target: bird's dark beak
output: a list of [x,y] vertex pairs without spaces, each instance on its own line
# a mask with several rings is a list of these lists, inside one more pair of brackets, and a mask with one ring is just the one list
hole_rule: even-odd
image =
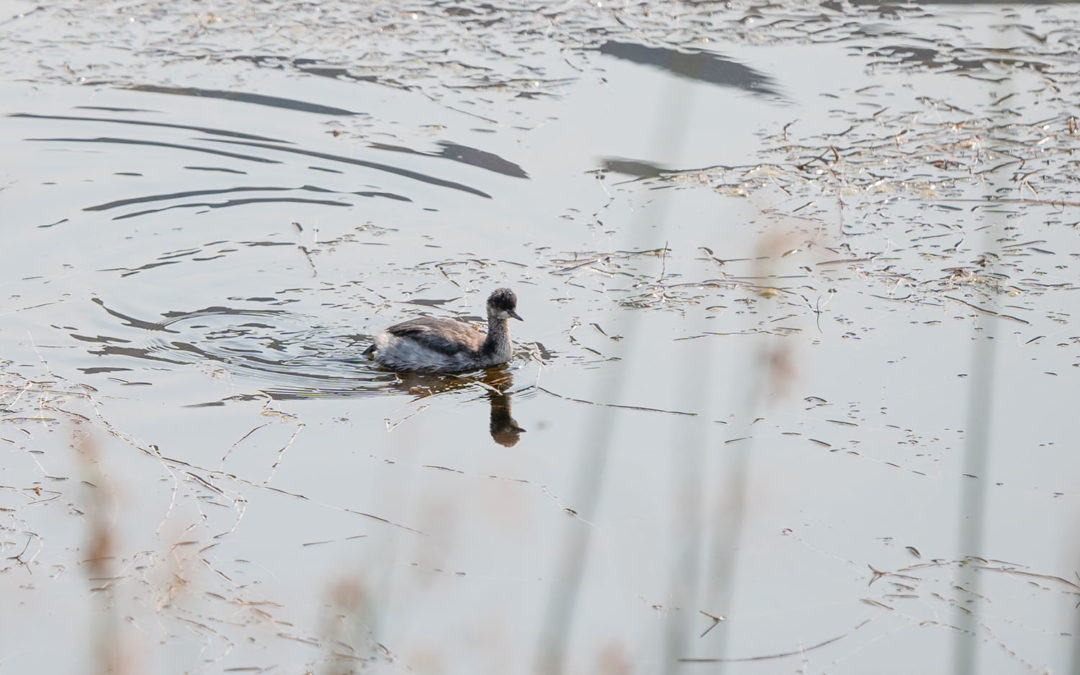
[[516,319],[520,321],[524,321],[522,317],[518,315],[515,311],[509,309],[508,314],[509,316]]

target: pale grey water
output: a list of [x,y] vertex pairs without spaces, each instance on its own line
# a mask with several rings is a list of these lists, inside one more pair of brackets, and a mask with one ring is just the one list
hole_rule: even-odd
[[[79,672],[113,662],[124,672],[537,672],[1047,672],[1077,668],[1077,370],[1080,366],[1077,130],[1077,6],[644,3],[278,5],[246,3],[33,4],[0,2],[0,205],[4,226],[0,497],[3,510],[0,663],[5,671]],[[478,315],[491,288],[507,285],[519,294],[518,356],[506,370],[460,378],[394,378],[359,358],[378,328],[418,313]],[[112,531],[108,546],[95,548],[95,527]]]

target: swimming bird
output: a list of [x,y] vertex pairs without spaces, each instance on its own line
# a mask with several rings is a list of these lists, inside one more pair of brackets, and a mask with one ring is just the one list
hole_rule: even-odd
[[516,297],[510,289],[500,288],[491,293],[487,301],[488,332],[484,334],[468,324],[457,320],[423,317],[396,324],[377,334],[374,343],[365,353],[371,355],[380,366],[398,371],[441,372],[458,372],[502,364],[510,360],[512,345],[508,323],[509,318],[523,320],[516,312]]

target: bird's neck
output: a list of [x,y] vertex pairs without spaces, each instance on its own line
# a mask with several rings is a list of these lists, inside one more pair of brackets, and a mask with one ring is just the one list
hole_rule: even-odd
[[508,320],[504,318],[500,319],[489,313],[488,320],[488,329],[486,337],[481,349],[483,353],[492,354],[509,354],[512,348],[512,345],[508,323]]

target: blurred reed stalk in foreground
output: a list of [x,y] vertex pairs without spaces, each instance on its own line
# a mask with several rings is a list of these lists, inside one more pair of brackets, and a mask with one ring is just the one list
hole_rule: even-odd
[[88,527],[87,538],[83,548],[85,556],[82,561],[91,585],[90,622],[91,660],[93,672],[116,675],[138,672],[133,654],[120,635],[120,622],[112,586],[119,580],[116,551],[115,516],[117,512],[117,495],[114,486],[102,468],[98,447],[89,433],[76,431],[73,435],[72,446],[77,453],[87,500],[85,514]]

